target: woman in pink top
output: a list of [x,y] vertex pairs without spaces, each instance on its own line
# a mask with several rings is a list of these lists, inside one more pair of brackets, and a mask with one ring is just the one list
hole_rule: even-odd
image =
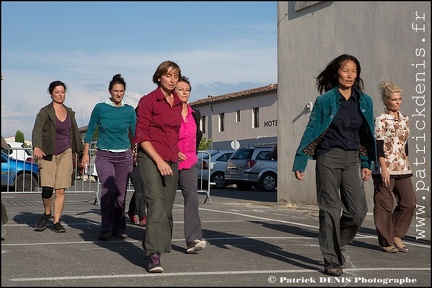
[[206,247],[206,241],[202,240],[202,232],[201,223],[198,210],[198,196],[197,189],[198,185],[197,170],[196,165],[198,160],[197,153],[200,142],[203,134],[199,127],[200,114],[199,110],[193,110],[188,103],[191,91],[190,83],[188,77],[182,76],[177,84],[175,91],[180,98],[182,105],[182,119],[178,142],[179,150],[179,183],[184,199],[184,230],[187,247],[187,253],[194,253],[203,249]]

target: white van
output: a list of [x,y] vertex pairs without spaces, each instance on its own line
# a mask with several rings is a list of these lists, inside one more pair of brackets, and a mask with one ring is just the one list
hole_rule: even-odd
[[20,142],[7,141],[7,143],[11,148],[9,155],[9,157],[25,161],[33,162],[32,150],[33,149],[24,147],[24,144]]

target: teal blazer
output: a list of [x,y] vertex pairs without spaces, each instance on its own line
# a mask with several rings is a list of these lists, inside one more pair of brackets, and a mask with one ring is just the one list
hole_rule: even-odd
[[[317,97],[311,113],[310,117],[294,159],[293,171],[297,171],[304,172],[306,168],[308,159],[315,159],[315,149],[321,140],[335,116],[340,106],[340,95],[337,87],[332,89]],[[360,111],[363,118],[363,124],[360,130],[360,145],[359,149],[362,168],[367,168],[372,169],[373,161],[375,160],[376,150],[374,135],[374,126],[373,105],[372,98],[368,95],[356,89],[355,90],[359,96]]]

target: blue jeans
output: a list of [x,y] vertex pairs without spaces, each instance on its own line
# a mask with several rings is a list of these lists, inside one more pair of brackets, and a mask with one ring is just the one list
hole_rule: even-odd
[[126,228],[125,207],[125,203],[128,181],[133,166],[131,149],[124,152],[113,152],[97,149],[95,163],[100,183],[102,184],[100,199],[101,219],[101,232],[124,233]]

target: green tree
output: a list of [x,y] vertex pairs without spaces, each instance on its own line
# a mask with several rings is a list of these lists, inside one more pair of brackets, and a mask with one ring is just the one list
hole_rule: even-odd
[[18,130],[15,135],[15,142],[25,143],[25,140],[23,132],[22,132],[19,130]]
[[208,150],[213,140],[212,138],[208,139],[204,137],[203,137],[200,142],[199,146],[199,150],[201,151],[206,150]]

